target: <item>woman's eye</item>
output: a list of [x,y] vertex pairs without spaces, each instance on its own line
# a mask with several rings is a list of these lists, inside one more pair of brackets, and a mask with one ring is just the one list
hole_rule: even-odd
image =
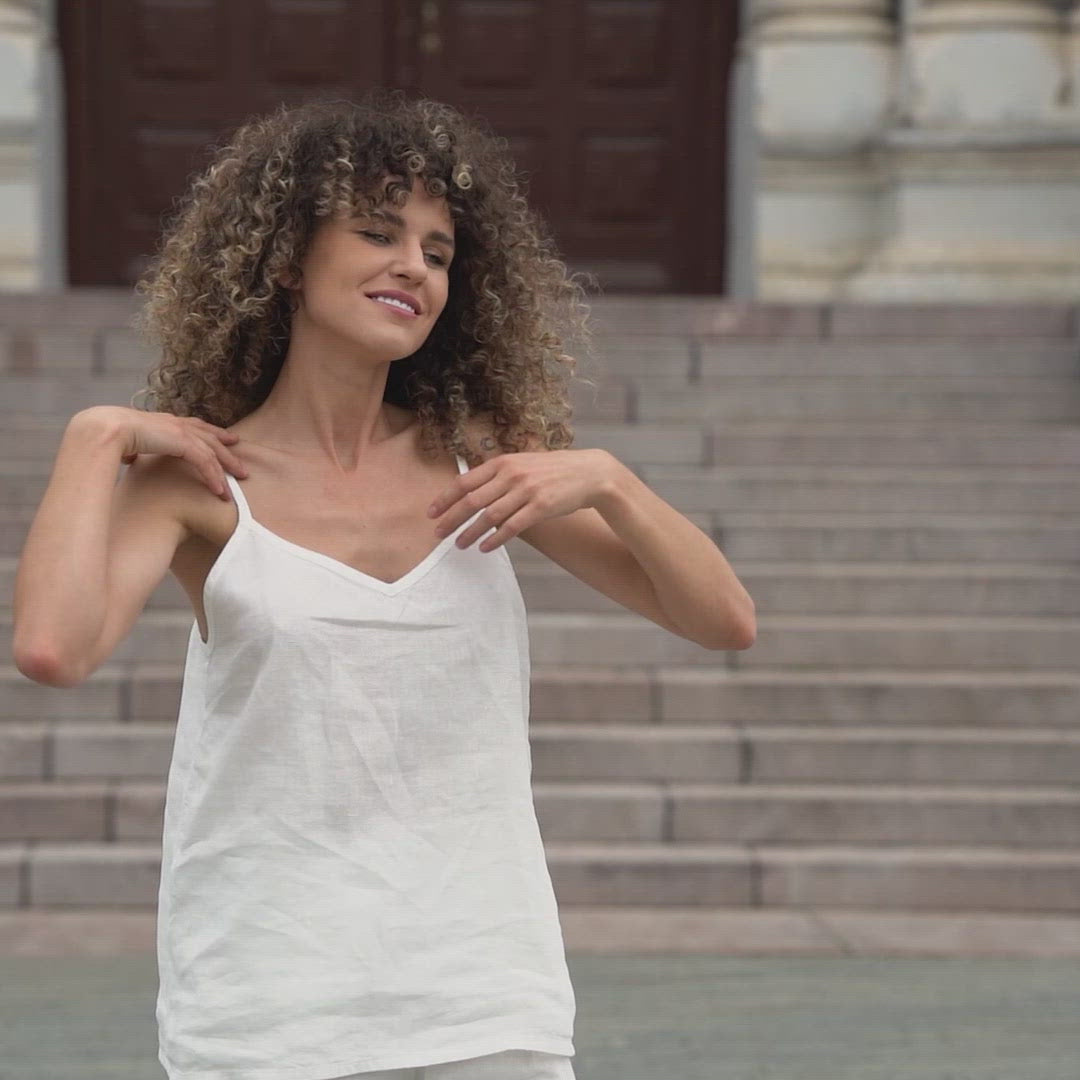
[[[371,231],[361,230],[359,234],[369,237],[376,238],[382,240],[391,241],[387,235]],[[448,265],[448,261],[444,257],[429,252],[429,257],[434,258],[438,266],[443,267]]]

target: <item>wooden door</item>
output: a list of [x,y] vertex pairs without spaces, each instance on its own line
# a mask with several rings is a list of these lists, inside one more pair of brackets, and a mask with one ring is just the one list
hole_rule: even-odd
[[736,29],[736,0],[59,0],[59,20],[67,109],[69,279],[72,285],[130,285],[155,245],[164,215],[208,157],[207,148],[252,114],[327,93],[356,97],[373,84],[393,86],[441,100],[486,119],[509,142],[534,206],[544,215],[571,267],[595,272],[607,291],[722,292],[724,260],[727,84]]

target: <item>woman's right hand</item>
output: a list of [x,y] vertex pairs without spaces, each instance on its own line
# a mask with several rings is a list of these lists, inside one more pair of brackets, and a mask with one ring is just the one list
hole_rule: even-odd
[[129,465],[141,454],[163,454],[187,459],[193,464],[210,489],[227,500],[230,496],[225,477],[225,467],[238,477],[248,476],[248,472],[238,456],[223,444],[235,444],[239,435],[195,417],[182,417],[162,412],[151,412],[123,406],[102,405],[90,407],[76,414],[81,422],[96,422],[108,425],[117,432],[123,450],[121,461]]

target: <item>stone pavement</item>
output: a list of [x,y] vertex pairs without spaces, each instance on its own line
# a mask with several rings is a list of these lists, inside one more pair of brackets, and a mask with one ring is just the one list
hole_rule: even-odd
[[[1080,962],[1076,958],[717,956],[570,953],[569,963],[578,1003],[575,1035],[577,1080],[1078,1080],[1080,1076]],[[53,957],[8,955],[0,957],[0,1080],[160,1080],[165,1075],[156,1058],[156,962],[144,952],[104,956]]]

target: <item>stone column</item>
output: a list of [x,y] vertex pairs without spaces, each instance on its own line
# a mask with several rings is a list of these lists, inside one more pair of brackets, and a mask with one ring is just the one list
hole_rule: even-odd
[[858,299],[1072,300],[1080,287],[1080,128],[1068,60],[1067,16],[1061,0],[910,0],[911,15],[904,42],[908,93],[899,122],[883,133],[877,158],[890,187],[883,211],[883,241],[864,268],[850,278],[840,295]]
[[1052,121],[1057,110],[1065,73],[1062,61],[1062,6],[1058,0],[917,0],[910,29],[913,82],[912,119],[918,126],[930,128],[1003,126]]
[[752,0],[748,32],[756,79],[754,119],[758,146],[757,242],[758,296],[767,299],[813,300],[829,298],[864,261],[877,238],[881,184],[872,150],[882,128],[892,120],[896,71],[895,33],[890,0]]
[[0,290],[21,291],[42,288],[48,280],[43,199],[44,171],[42,165],[43,154],[41,56],[48,36],[46,28],[51,8],[45,0],[0,0]]

